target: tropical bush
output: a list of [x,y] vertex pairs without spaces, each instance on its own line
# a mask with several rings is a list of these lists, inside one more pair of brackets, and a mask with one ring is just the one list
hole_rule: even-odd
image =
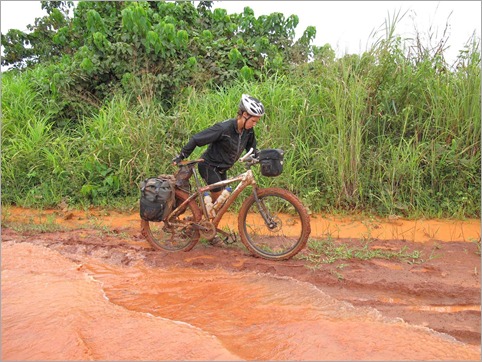
[[[426,48],[411,44],[397,36],[392,23],[387,25],[387,32],[363,55],[346,55],[338,59],[329,45],[318,47],[310,46],[310,28],[304,38],[294,42],[292,31],[297,21],[295,15],[287,20],[278,14],[256,18],[248,7],[243,14],[227,15],[221,8],[211,13],[208,4],[200,3],[195,8],[192,3],[80,2],[72,20],[57,21],[64,25],[46,36],[60,48],[51,48],[53,60],[41,52],[49,48],[39,47],[15,58],[12,52],[6,59],[17,68],[2,74],[2,203],[29,206],[54,207],[63,201],[73,206],[114,205],[137,207],[138,182],[147,176],[175,171],[169,162],[193,134],[214,123],[234,116],[242,92],[261,98],[268,112],[256,127],[259,148],[282,148],[286,151],[283,175],[276,178],[258,178],[261,186],[277,185],[294,191],[313,212],[358,212],[409,217],[480,217],[480,115],[480,39],[470,38],[453,67],[446,64],[440,47]],[[134,56],[123,57],[118,52],[126,43]],[[49,17],[58,16],[63,4],[52,5]],[[202,41],[206,28],[211,29],[210,41]],[[184,68],[192,56],[196,59],[191,70]],[[235,166],[231,174],[242,170],[241,166]],[[203,151],[197,148],[192,157],[196,157]],[[244,26],[247,36],[238,30]]]
[[207,1],[196,2],[136,1],[80,1],[75,8],[73,18],[69,17],[69,9],[73,6],[72,2],[55,2],[41,1],[48,14],[29,27],[31,33],[24,33],[14,29],[1,36],[5,54],[2,64],[21,69],[39,64],[50,64],[43,83],[48,86],[52,96],[63,108],[63,116],[72,119],[81,118],[79,110],[84,113],[100,107],[103,101],[120,92],[129,95],[134,100],[138,98],[159,103],[165,108],[170,108],[176,95],[188,86],[217,88],[223,86],[240,77],[249,80],[259,80],[263,75],[287,70],[291,65],[306,62],[312,50],[310,44],[316,33],[314,27],[308,27],[299,40],[294,40],[298,18],[295,14],[286,19],[282,13],[274,13],[268,16],[255,17],[252,9],[246,7],[243,13],[228,15],[225,9],[210,10],[213,2]]

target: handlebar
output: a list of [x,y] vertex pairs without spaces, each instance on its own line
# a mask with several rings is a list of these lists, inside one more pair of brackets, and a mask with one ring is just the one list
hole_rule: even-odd
[[178,167],[186,166],[190,166],[196,164],[200,162],[204,162],[204,159],[196,159],[194,160],[183,160],[178,163],[177,164]]
[[245,166],[250,166],[255,164],[259,162],[259,160],[252,155],[255,149],[251,148],[250,149],[244,156],[239,159],[239,162],[243,162],[247,165]]
[[253,154],[254,149],[253,148],[249,148],[251,149],[245,154],[247,155],[245,155],[238,160],[241,162],[245,162],[248,157],[251,156],[252,152]]

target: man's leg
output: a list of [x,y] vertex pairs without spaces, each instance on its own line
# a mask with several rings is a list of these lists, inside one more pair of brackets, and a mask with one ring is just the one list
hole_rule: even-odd
[[[205,163],[198,163],[198,169],[201,176],[205,181],[207,185],[210,185],[217,182],[221,181],[226,180],[226,173],[221,173],[216,169],[212,167]],[[224,188],[216,188],[211,191],[211,196],[213,203],[215,202],[222,192]]]

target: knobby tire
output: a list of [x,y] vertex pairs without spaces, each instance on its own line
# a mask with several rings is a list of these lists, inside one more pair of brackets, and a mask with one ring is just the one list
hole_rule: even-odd
[[311,231],[310,220],[309,214],[301,202],[294,194],[287,190],[276,188],[257,189],[258,197],[274,221],[270,227],[266,224],[259,210],[258,205],[253,194],[244,201],[241,207],[238,217],[238,224],[240,237],[242,242],[253,255],[266,259],[273,260],[283,260],[291,258],[302,250],[305,246]]
[[[202,213],[194,199],[188,203],[185,210],[176,218],[169,220],[180,225],[176,227],[168,227],[165,222],[152,222],[141,220],[141,227],[142,233],[148,241],[155,249],[160,250],[173,252],[178,251],[189,251],[196,245],[200,237],[200,231],[188,225],[191,223],[200,221],[202,217]],[[176,189],[175,194],[175,205],[179,205],[190,196],[182,190]]]

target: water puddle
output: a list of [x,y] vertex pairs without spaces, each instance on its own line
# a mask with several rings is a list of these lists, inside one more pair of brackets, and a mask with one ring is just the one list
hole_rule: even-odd
[[479,360],[480,352],[476,347],[456,342],[453,338],[422,327],[412,326],[400,320],[388,319],[373,309],[354,307],[348,303],[337,301],[310,284],[286,278],[250,273],[230,273],[223,270],[204,271],[180,268],[164,269],[150,268],[141,263],[125,267],[110,265],[96,259],[72,262],[54,251],[28,243],[16,244],[2,243],[2,359],[35,360],[272,360]]
[[[102,284],[94,275],[86,273],[82,264],[69,261],[53,251],[30,244],[21,244],[9,245],[2,243],[2,259],[1,288],[2,296],[1,313],[2,343],[1,360],[31,360],[35,361],[56,360],[105,360],[109,361],[122,360],[207,360],[239,360],[240,358],[226,349],[216,337],[188,324],[155,316],[159,313],[146,313],[130,310],[110,302],[108,294],[103,291]],[[137,290],[122,290],[123,294],[137,293]]]
[[421,306],[408,306],[405,308],[412,310],[423,311],[427,311],[441,313],[454,313],[466,311],[473,311],[480,312],[481,310],[480,305],[454,305],[446,306],[442,305],[438,306],[432,305],[425,305]]
[[443,360],[479,358],[480,354],[476,349],[456,342],[450,337],[424,328],[409,325],[403,321],[385,318],[374,309],[354,307],[348,303],[337,301],[312,285],[291,279],[250,273],[240,273],[232,274],[222,270],[203,271],[177,268],[162,270],[139,266],[135,268],[120,268],[91,262],[85,267],[95,278],[103,283],[103,289],[111,302],[131,311],[147,313],[173,321],[186,323],[216,337],[228,351],[246,360],[368,360],[436,359]]
[[[360,307],[336,300],[311,284],[289,278],[249,272],[231,273],[221,269],[203,270],[175,267],[163,269],[146,266],[142,261],[134,261],[128,266],[118,266],[80,254],[71,256],[81,259],[73,261],[50,249],[31,243],[2,242],[1,298],[2,360],[480,360],[480,347],[458,343],[451,337],[420,326],[413,326],[399,319],[386,318],[375,309]],[[394,297],[385,299],[386,303],[399,303],[410,308],[418,304],[423,309],[425,305]],[[479,306],[427,306],[446,313],[457,308],[475,309]],[[373,297],[383,301],[383,296]]]
[[[393,296],[388,297],[386,296],[378,296],[374,294],[373,299],[378,301],[382,303],[402,305],[405,309],[409,310],[429,312],[442,313],[455,313],[467,311],[481,312],[481,305],[425,305],[423,301],[419,299],[415,298],[404,298]],[[355,301],[367,301],[367,299],[358,299]]]

